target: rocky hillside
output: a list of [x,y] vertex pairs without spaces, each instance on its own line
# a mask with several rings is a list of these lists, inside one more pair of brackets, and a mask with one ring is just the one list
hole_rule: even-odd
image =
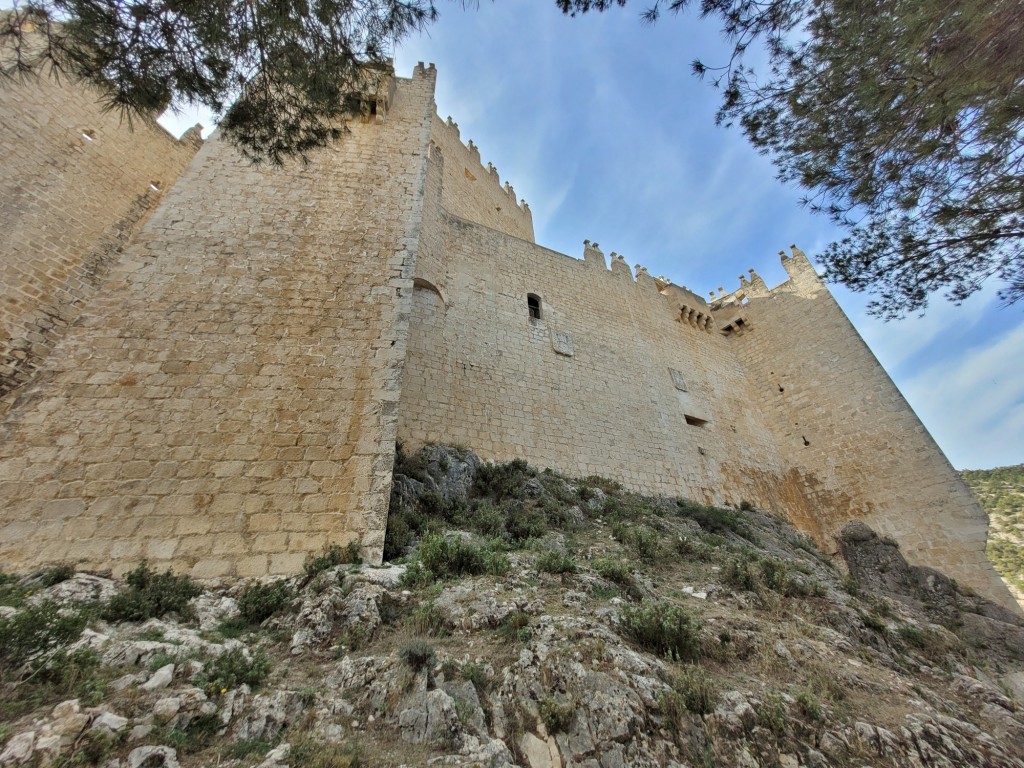
[[358,552],[336,548],[309,559],[305,574],[293,579],[202,584],[140,567],[121,581],[59,567],[0,583],[0,734],[0,766],[341,768],[399,766],[640,768],[678,766],[876,766],[1024,766],[1024,628],[1017,616],[959,589],[937,571],[908,567],[895,545],[856,523],[844,529],[840,568],[786,524],[751,509],[718,509],[679,500],[636,496],[601,478],[569,479],[520,464],[483,465],[469,452],[432,447],[411,458],[399,456],[387,543],[393,563],[379,569],[351,563]]
[[1024,464],[987,470],[966,470],[961,472],[962,477],[976,495],[989,517],[990,525],[987,553],[994,566],[1010,587],[1017,599],[1024,604]]

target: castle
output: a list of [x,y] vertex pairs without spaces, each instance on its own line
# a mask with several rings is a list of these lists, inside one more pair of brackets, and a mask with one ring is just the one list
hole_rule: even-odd
[[155,126],[128,128],[99,110],[87,88],[44,81],[0,90],[2,297],[0,308],[0,504],[0,553],[6,570],[65,560],[120,572],[143,559],[203,578],[296,572],[309,553],[356,539],[371,562],[381,557],[396,440],[410,450],[429,442],[463,444],[490,460],[522,459],[571,474],[608,476],[633,489],[728,505],[745,501],[788,518],[830,552],[837,529],[855,517],[897,540],[910,561],[937,567],[992,599],[1010,605],[1013,600],[985,558],[986,516],[798,249],[781,257],[789,280],[771,289],[752,271],[735,292],[704,298],[585,242],[581,260],[535,244],[531,212],[451,121],[435,114],[435,67],[420,64],[409,79],[392,76],[340,142],[284,168],[252,168],[224,141],[201,142],[197,128],[177,140]]

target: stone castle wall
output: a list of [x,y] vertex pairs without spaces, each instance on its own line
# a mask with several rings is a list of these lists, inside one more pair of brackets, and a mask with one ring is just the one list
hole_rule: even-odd
[[760,409],[770,421],[781,453],[797,472],[814,516],[803,525],[829,546],[838,530],[850,519],[860,518],[880,532],[896,538],[910,562],[935,566],[980,592],[989,594],[1003,586],[985,556],[988,523],[985,513],[802,254],[782,259],[790,280],[770,291],[746,290],[747,303],[724,308],[720,314],[735,330],[728,339],[755,387]]
[[[424,208],[424,231],[433,217],[436,244],[418,259],[408,355],[402,390],[399,438],[410,450],[429,442],[462,442],[490,460],[520,458],[577,475],[599,474],[614,477],[632,488],[725,503],[745,499],[781,512],[774,486],[755,479],[755,474],[786,482],[773,434],[760,414],[747,406],[754,393],[744,371],[727,349],[727,341],[710,325],[711,315],[701,299],[680,290],[663,293],[646,273],[636,280],[627,264],[614,258],[610,270],[598,248],[587,247],[587,260],[574,259],[448,213],[441,193],[437,209]],[[427,177],[447,181],[449,157],[442,153],[431,158]],[[701,323],[683,321],[681,299],[704,310]],[[527,296],[539,297],[542,317],[530,319]]]
[[118,263],[100,293],[21,394],[0,428],[1,556],[7,569],[63,560],[122,570],[144,559],[201,577],[294,572],[328,544],[360,540],[369,559],[380,558],[390,483],[401,375],[433,103],[434,69],[418,68],[411,80],[396,80],[390,109],[381,123],[352,124],[352,131],[305,166],[297,162],[282,169],[250,167],[228,144],[212,139]]
[[175,182],[201,144],[198,127],[178,141],[160,127],[137,120],[131,128],[116,112],[103,112],[97,92],[81,84],[41,77],[0,87],[0,154],[3,158],[3,172],[0,176],[0,287],[0,414],[8,408],[16,390],[28,381],[94,293],[112,261]]
[[[256,170],[218,139],[208,142],[123,254],[117,249],[136,225],[119,209],[95,227],[84,186],[123,162],[113,156],[63,176],[70,233],[63,250],[110,240],[113,267],[89,305],[15,397],[0,427],[0,555],[12,569],[63,560],[122,570],[144,559],[201,577],[293,572],[328,544],[359,540],[369,560],[380,559],[396,438],[410,450],[428,442],[462,443],[493,461],[519,458],[577,475],[607,475],[634,489],[733,505],[745,500],[788,518],[831,550],[836,528],[858,516],[900,540],[911,559],[938,567],[998,601],[1012,601],[983,556],[985,517],[802,255],[784,261],[791,280],[770,291],[756,275],[736,293],[707,301],[587,243],[580,260],[535,245],[531,213],[434,110],[434,68],[419,65],[410,79],[394,79],[386,109],[304,164]],[[10,307],[38,281],[41,296],[57,272],[46,265],[3,286]],[[149,210],[134,198],[136,182],[150,176],[126,160],[133,173],[119,198],[128,211]],[[51,121],[66,133],[78,128],[78,108],[70,101],[71,119]],[[18,106],[43,122],[49,107]],[[67,154],[59,144],[48,149],[57,163]],[[31,178],[26,199],[40,199]],[[21,207],[4,213],[18,223]]]
[[435,115],[431,126],[431,140],[436,153],[444,158],[441,206],[446,210],[457,216],[534,243],[532,215],[527,204],[517,202],[514,188],[507,181],[501,185],[498,170],[489,162],[486,167],[482,164],[480,151],[471,140],[466,144],[462,143],[458,126],[450,117],[445,122]]
[[[428,188],[441,187],[425,203],[423,248],[418,262],[398,436],[408,451],[430,442],[463,443],[492,461],[520,458],[575,475],[601,474],[634,489],[735,505],[744,499],[790,519],[828,551],[836,549],[834,536],[849,519],[862,518],[899,541],[912,561],[937,566],[972,587],[1009,605],[1011,599],[984,555],[987,524],[984,514],[802,254],[783,260],[791,279],[772,291],[756,276],[736,294],[707,303],[692,292],[633,270],[614,254],[609,266],[599,249],[588,244],[580,261],[456,215],[447,209],[448,157],[441,151],[428,160]],[[529,295],[540,299],[541,318],[530,318]]]

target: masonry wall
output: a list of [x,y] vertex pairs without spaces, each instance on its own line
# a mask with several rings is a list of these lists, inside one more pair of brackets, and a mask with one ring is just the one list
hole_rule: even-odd
[[310,553],[358,538],[371,561],[381,556],[424,182],[424,165],[433,106],[434,70],[419,67],[411,80],[397,80],[388,115],[380,123],[354,124],[351,133],[304,164],[254,169],[223,141],[211,140],[143,229],[78,322],[52,353],[36,381],[26,387],[0,428],[0,555],[8,569],[62,560],[121,571],[145,557],[155,568],[170,566],[198,577],[296,572]]
[[158,126],[136,120],[133,131],[117,114],[101,111],[97,92],[83,84],[43,77],[23,83],[5,83],[0,89],[0,157],[4,158],[0,181],[0,353],[0,415],[10,406],[15,390],[26,383],[91,298],[110,265],[149,212],[156,207],[195,154],[201,142],[198,127],[178,141]]
[[507,181],[502,186],[497,169],[490,163],[484,168],[479,149],[470,141],[463,145],[458,125],[449,118],[445,122],[435,115],[431,126],[431,139],[437,151],[444,160],[442,167],[443,180],[441,204],[444,209],[459,217],[529,241],[534,242],[532,215],[527,204],[517,202],[515,190]]
[[[682,322],[679,301],[662,293],[647,275],[636,281],[623,261],[609,270],[598,250],[588,249],[588,261],[580,261],[439,211],[441,264],[428,276],[418,270],[401,404],[399,438],[410,450],[428,442],[461,442],[491,460],[527,459],[532,463],[578,475],[603,474],[645,491],[682,495],[710,502],[739,503],[743,498],[781,513],[787,479],[771,433],[757,410],[747,406],[752,393],[742,368],[728,352],[725,340],[706,326]],[[526,304],[529,292],[541,297],[542,318],[531,321]],[[704,424],[687,424],[687,414]],[[431,173],[441,174],[434,159]]]
[[832,537],[849,519],[860,518],[877,530],[896,539],[910,561],[936,567],[983,594],[1011,606],[1016,605],[985,556],[988,518],[802,254],[782,259],[790,280],[771,291],[751,291],[746,305],[719,313],[735,325],[737,317],[744,323],[727,339],[750,376],[757,395],[752,404],[771,421],[782,458],[798,470],[799,480],[814,509],[813,531],[824,546],[833,547]]

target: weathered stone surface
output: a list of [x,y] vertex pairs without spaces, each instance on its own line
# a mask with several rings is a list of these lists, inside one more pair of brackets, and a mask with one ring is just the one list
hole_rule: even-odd
[[175,750],[166,746],[142,746],[131,751],[127,758],[127,768],[181,768]]
[[172,681],[176,666],[172,663],[163,666],[156,670],[145,683],[140,686],[143,690],[151,692],[167,687]]

